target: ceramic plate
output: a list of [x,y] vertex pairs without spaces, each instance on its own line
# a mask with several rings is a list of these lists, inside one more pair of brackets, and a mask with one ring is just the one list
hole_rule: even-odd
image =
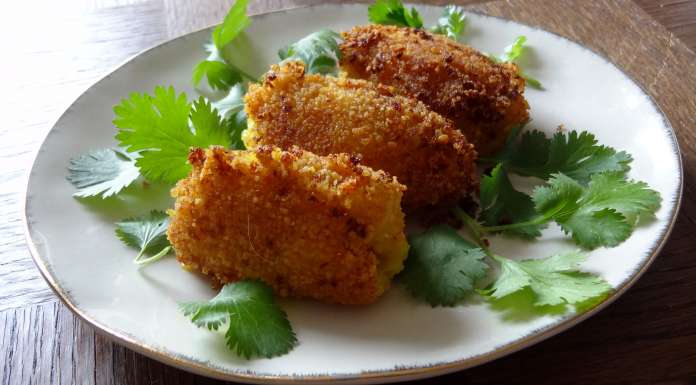
[[[663,203],[654,221],[638,228],[628,240],[616,248],[595,250],[582,268],[602,275],[616,290],[612,297],[589,312],[581,314],[514,314],[500,311],[483,302],[448,308],[434,308],[410,298],[398,284],[374,305],[362,307],[331,306],[309,301],[282,301],[301,344],[289,354],[273,359],[241,360],[228,351],[219,335],[194,327],[177,308],[178,301],[207,300],[215,294],[207,281],[180,268],[173,257],[140,270],[130,262],[135,254],[114,236],[114,222],[128,216],[139,215],[154,206],[165,207],[171,202],[158,201],[164,190],[153,185],[147,192],[153,200],[145,204],[128,194],[107,200],[80,202],[71,196],[75,189],[65,180],[68,159],[87,150],[115,145],[112,106],[133,91],[151,92],[156,85],[169,84],[191,96],[196,94],[190,82],[191,67],[204,56],[202,47],[210,36],[210,29],[192,33],[141,53],[92,86],[72,104],[51,130],[39,152],[31,172],[26,201],[27,233],[33,256],[43,275],[66,304],[83,319],[128,347],[165,363],[211,377],[246,382],[338,381],[362,383],[405,380],[437,375],[478,365],[539,342],[582,321],[624,293],[646,269],[662,247],[673,224],[681,198],[682,170],[677,142],[668,121],[643,89],[607,60],[577,44],[554,34],[498,18],[470,13],[465,42],[485,52],[499,53],[519,35],[526,35],[532,49],[523,67],[543,83],[546,91],[526,90],[534,126],[551,133],[559,126],[593,132],[600,142],[633,154],[631,177],[645,181],[662,195]],[[341,31],[367,22],[367,6],[357,5],[325,5],[255,16],[248,32],[249,58],[259,73],[276,60],[277,49],[323,27]],[[555,226],[545,230],[543,241],[530,243],[501,238],[493,242],[495,249],[504,255],[526,258],[550,255],[560,250],[574,248]],[[433,23],[441,12],[440,7],[418,6],[428,26]]]

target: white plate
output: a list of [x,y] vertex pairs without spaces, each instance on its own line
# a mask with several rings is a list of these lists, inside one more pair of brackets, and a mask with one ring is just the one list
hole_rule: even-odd
[[[550,133],[559,125],[593,132],[601,142],[633,154],[631,176],[644,181],[661,193],[664,201],[655,221],[636,230],[631,238],[616,248],[595,250],[583,268],[601,274],[617,292],[600,306],[585,314],[545,315],[515,322],[485,303],[472,303],[452,308],[434,308],[410,298],[398,284],[374,305],[363,307],[328,306],[310,301],[282,301],[301,343],[292,353],[275,359],[240,360],[228,351],[219,335],[195,327],[177,308],[177,302],[208,299],[215,294],[206,281],[179,268],[173,257],[139,271],[131,262],[134,253],[114,236],[114,221],[143,213],[154,204],[161,207],[168,202],[142,204],[127,195],[101,203],[82,203],[71,197],[74,188],[65,180],[68,159],[87,150],[115,145],[112,107],[134,90],[151,92],[156,85],[169,84],[193,97],[190,75],[193,65],[205,55],[201,47],[209,37],[210,30],[193,33],[166,43],[140,54],[88,89],[59,119],[40,149],[29,179],[26,207],[28,241],[38,267],[56,292],[76,314],[127,346],[156,359],[203,375],[244,382],[328,381],[359,382],[393,381],[426,377],[475,366],[523,348],[562,331],[590,316],[625,292],[647,268],[664,243],[673,224],[681,197],[682,171],[677,142],[666,118],[640,87],[607,60],[573,42],[547,32],[497,18],[470,13],[465,42],[486,52],[500,53],[517,35],[526,35],[533,50],[523,68],[542,82],[546,91],[527,90],[534,126]],[[255,16],[248,33],[259,71],[275,61],[277,49],[323,27],[341,31],[368,21],[366,5],[325,5]],[[492,245],[501,253],[519,258],[545,256],[573,246],[552,226],[541,242],[529,243],[497,238]],[[442,10],[438,7],[418,6],[428,26],[433,23]],[[163,191],[151,188],[153,200]]]

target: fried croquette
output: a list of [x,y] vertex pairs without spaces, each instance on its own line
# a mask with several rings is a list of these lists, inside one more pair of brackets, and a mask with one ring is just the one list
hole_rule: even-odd
[[455,129],[450,121],[431,111],[422,103],[410,98],[394,94],[390,88],[362,80],[339,78],[305,73],[302,62],[290,62],[280,66],[273,65],[261,85],[252,85],[245,98],[248,126],[242,137],[248,149],[261,145],[274,145],[285,149],[295,145],[317,154],[346,153],[359,154],[364,165],[387,172],[407,187],[402,206],[408,210],[449,202],[454,202],[478,190],[478,178],[475,165],[476,153],[472,146],[460,132]]
[[343,34],[344,41],[340,46],[342,54],[340,64],[345,76],[367,80],[393,86],[398,90],[421,101],[434,111],[452,120],[474,146],[480,155],[485,156],[496,152],[502,147],[511,129],[529,120],[527,103],[524,97],[525,80],[519,76],[517,66],[511,63],[496,63],[473,48],[458,43],[444,36],[429,33],[424,30],[380,25],[357,26]]
[[168,231],[168,237],[176,251],[177,258],[186,268],[202,272],[221,284],[242,279],[260,279],[271,287],[282,297],[309,298],[340,304],[365,304],[373,302],[385,291],[394,275],[402,269],[408,246],[404,233],[404,215],[399,205],[405,187],[387,174],[361,165],[347,154],[336,154],[323,157],[295,148],[285,151],[267,146],[261,146],[253,150],[231,151],[218,147],[192,150],[188,158],[193,168],[189,177],[180,181],[171,192],[176,201]]

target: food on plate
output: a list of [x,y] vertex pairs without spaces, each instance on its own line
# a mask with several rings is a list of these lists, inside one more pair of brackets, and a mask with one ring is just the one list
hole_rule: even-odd
[[393,86],[398,90],[421,101],[436,112],[452,120],[482,156],[491,155],[501,148],[512,128],[526,122],[529,118],[527,102],[524,97],[525,80],[519,76],[517,66],[512,63],[496,63],[478,51],[444,36],[429,33],[422,29],[405,28],[391,25],[362,25],[343,33],[344,42],[340,46],[342,54],[340,65],[348,77],[362,79]]
[[179,261],[189,269],[202,272],[221,284],[244,279],[259,279],[273,288],[276,294],[285,297],[307,297],[333,303],[348,304],[364,304],[373,302],[385,291],[394,275],[400,271],[409,247],[404,234],[404,215],[399,207],[404,187],[386,173],[360,165],[356,158],[345,154],[318,156],[295,147],[285,151],[267,146],[260,146],[253,150],[230,151],[220,147],[192,150],[189,160],[194,168],[189,177],[180,181],[172,191],[175,202],[168,234]]
[[379,170],[383,170],[396,177],[399,182],[407,186],[403,202],[405,209],[413,209],[443,203],[457,202],[465,195],[477,191],[478,181],[475,163],[476,155],[474,148],[459,131],[454,128],[450,121],[431,111],[422,103],[410,98],[395,94],[392,88],[361,80],[339,78],[306,73],[302,62],[291,61],[281,65],[273,65],[261,84],[251,85],[245,99],[248,127],[242,136],[248,149],[267,144],[286,148],[296,145],[318,154],[344,153],[359,154],[363,164]]
[[[175,252],[183,267],[209,276],[222,290],[211,300],[179,303],[182,312],[198,327],[217,331],[239,357],[274,357],[289,352],[298,343],[289,319],[273,296],[304,298],[339,304],[370,304],[383,294],[396,274],[408,292],[433,306],[464,305],[473,294],[494,302],[499,310],[518,305],[582,311],[604,300],[613,287],[598,274],[581,269],[590,254],[566,250],[545,256],[534,253],[531,260],[502,254],[495,234],[543,242],[545,228],[553,221],[576,246],[588,250],[616,246],[628,239],[636,228],[655,218],[662,198],[644,182],[629,179],[631,155],[600,143],[591,132],[544,129],[525,130],[520,124],[528,121],[528,105],[523,95],[526,83],[541,90],[541,83],[511,64],[523,54],[526,37],[520,36],[498,56],[487,57],[472,48],[457,43],[468,22],[461,6],[446,7],[429,34],[416,8],[407,9],[399,0],[376,0],[367,10],[370,22],[383,25],[358,26],[343,34],[322,28],[277,51],[281,62],[260,79],[235,61],[244,55],[233,42],[252,21],[246,14],[247,0],[237,0],[222,23],[212,30],[207,57],[192,70],[194,86],[205,77],[210,88],[228,93],[203,95],[192,101],[171,87],[156,87],[153,94],[133,93],[114,107],[118,148],[95,149],[70,160],[68,180],[78,189],[74,196],[110,199],[128,189],[129,201],[141,190],[136,181],[177,184],[171,192],[176,204],[168,213],[155,210],[116,222],[116,236],[137,253],[134,262],[142,267]],[[422,220],[410,227],[407,243],[403,209]],[[534,178],[520,190],[515,175]],[[253,49],[269,49],[267,44],[253,44]],[[484,169],[479,180],[475,161]]]

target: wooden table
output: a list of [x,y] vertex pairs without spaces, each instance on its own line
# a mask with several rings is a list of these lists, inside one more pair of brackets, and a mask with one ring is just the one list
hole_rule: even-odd
[[[74,317],[56,298],[40,276],[27,251],[21,223],[21,203],[27,173],[39,144],[61,112],[88,86],[125,59],[147,47],[220,21],[231,1],[141,0],[87,0],[62,2],[41,0],[12,2],[0,15],[0,37],[4,53],[0,66],[2,76],[0,142],[0,255],[0,374],[1,384],[220,384],[164,365],[114,344]],[[638,81],[655,98],[675,128],[683,152],[686,177],[683,205],[674,233],[658,259],[636,286],[609,308],[579,326],[534,347],[480,367],[421,383],[564,384],[696,384],[696,195],[696,55],[687,48],[696,49],[696,2],[683,0],[595,1],[509,0],[467,5],[472,9],[542,27],[581,42],[610,58]],[[252,1],[251,13],[318,2],[311,0],[266,1]]]

